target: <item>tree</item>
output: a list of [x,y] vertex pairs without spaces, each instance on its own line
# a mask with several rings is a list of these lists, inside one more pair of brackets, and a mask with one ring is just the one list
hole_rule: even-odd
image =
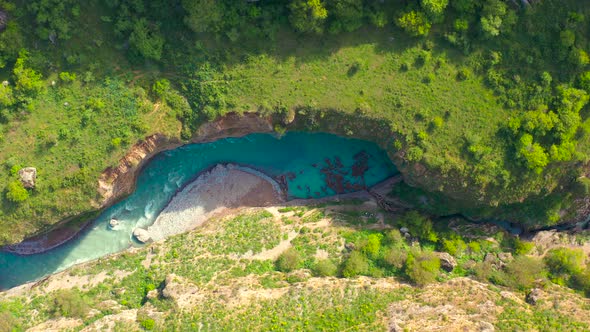
[[423,241],[436,242],[438,241],[438,236],[434,230],[432,221],[422,215],[416,211],[410,211],[405,214],[400,220],[401,224],[409,229],[411,235],[415,236]]
[[448,0],[421,0],[420,5],[427,15],[433,22],[438,23],[443,21],[444,16],[444,12],[449,2]]
[[7,189],[6,198],[10,201],[14,203],[19,203],[24,201],[28,199],[29,195],[28,191],[27,191],[19,180],[13,180],[8,184]]
[[0,84],[0,107],[8,107],[12,106],[15,102],[15,100],[11,86],[9,85]]
[[370,258],[377,258],[377,255],[378,257],[381,246],[381,242],[382,234],[378,233],[374,234],[370,234],[367,238],[366,243],[361,247],[362,252]]
[[500,33],[509,31],[516,22],[517,18],[515,13],[508,9],[507,5],[502,0],[486,0],[483,4],[480,21],[482,31],[485,37],[494,37],[499,35]]
[[187,14],[184,19],[185,24],[191,29],[196,32],[217,32],[221,31],[223,20],[223,14],[224,10],[221,2],[216,0],[182,0],[182,7],[186,10]]
[[15,64],[13,71],[16,81],[16,91],[23,95],[27,95],[34,96],[42,92],[44,87],[41,74],[37,73],[37,72],[30,68],[26,68],[25,66],[28,56],[27,52],[22,51],[19,56]]
[[364,14],[363,11],[363,4],[362,0],[331,0],[328,4],[331,20],[329,29],[331,33],[338,33],[342,31],[350,32],[356,30],[361,27]]
[[533,137],[529,134],[523,134],[519,141],[518,155],[524,160],[526,165],[529,169],[533,170],[537,173],[541,173],[546,165],[547,165],[549,160],[547,154],[541,145],[533,142]]
[[424,13],[417,11],[410,11],[402,15],[396,20],[396,24],[406,32],[413,36],[423,36],[428,34],[432,25]]
[[149,25],[147,20],[144,18],[135,21],[132,32],[129,39],[131,46],[141,55],[146,58],[156,60],[160,60],[164,43],[165,41],[163,37],[159,32],[158,26]]
[[75,0],[35,0],[28,4],[27,9],[35,16],[35,20],[37,25],[36,30],[37,35],[43,39],[48,39],[54,42],[58,39],[65,40],[70,39],[72,35],[72,30],[74,18],[79,16],[80,12],[80,6]]
[[291,24],[297,31],[304,32],[310,32],[319,33],[323,32],[323,26],[328,14],[327,10],[319,0],[293,0],[289,6],[291,13],[289,17]]

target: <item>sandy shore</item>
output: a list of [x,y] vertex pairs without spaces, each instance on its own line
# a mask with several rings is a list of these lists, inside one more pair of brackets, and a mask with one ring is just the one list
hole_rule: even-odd
[[229,164],[227,165],[217,165],[211,170],[202,174],[177,194],[160,214],[154,223],[147,229],[152,239],[156,241],[191,230],[201,225],[208,219],[215,215],[219,215],[230,209],[241,207],[258,207],[274,205],[284,202],[285,195],[274,180],[260,172],[249,168]]

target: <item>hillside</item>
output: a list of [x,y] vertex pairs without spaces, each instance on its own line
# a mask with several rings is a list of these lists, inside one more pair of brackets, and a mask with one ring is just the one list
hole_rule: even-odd
[[[82,331],[190,330],[198,328],[209,330],[317,330],[340,331],[346,329],[369,331],[389,330],[432,331],[442,328],[453,330],[512,330],[563,331],[584,330],[589,327],[588,299],[566,287],[586,265],[585,260],[573,260],[561,270],[555,265],[559,260],[557,252],[576,257],[589,247],[577,244],[582,238],[548,232],[538,234],[530,245],[510,244],[512,240],[499,229],[488,226],[483,229],[454,220],[452,230],[437,222],[429,232],[419,233],[412,222],[413,214],[393,218],[370,201],[349,200],[324,204],[319,207],[294,206],[239,210],[232,216],[212,220],[197,230],[137,249],[78,266],[38,282],[21,286],[0,294],[0,331],[18,330],[45,331],[52,329]],[[406,239],[399,233],[400,226],[408,227],[416,234]],[[440,261],[434,249],[453,252]],[[445,261],[458,264],[449,272]],[[421,225],[433,224],[424,218]]]

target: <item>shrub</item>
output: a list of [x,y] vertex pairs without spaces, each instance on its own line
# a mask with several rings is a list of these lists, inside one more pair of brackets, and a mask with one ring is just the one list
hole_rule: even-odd
[[384,257],[384,261],[391,266],[395,268],[400,269],[404,266],[408,257],[408,256],[407,252],[398,248],[390,248],[386,253]]
[[53,302],[53,315],[56,316],[71,317],[75,317],[82,318],[86,316],[90,308],[81,296],[80,293],[72,290],[64,290],[56,293]]
[[456,75],[457,80],[462,81],[468,80],[471,75],[471,72],[466,68],[461,68],[457,73],[457,77]]
[[62,71],[59,75],[59,79],[63,82],[65,83],[69,83],[75,81],[77,77],[75,73],[63,72]]
[[458,236],[452,236],[451,238],[442,240],[442,250],[454,256],[460,255],[462,253],[466,250],[467,246],[463,239]]
[[585,258],[584,252],[580,249],[560,248],[549,250],[544,260],[550,272],[553,276],[557,276],[567,274],[571,275],[582,272],[584,268]]
[[279,271],[286,272],[290,272],[300,267],[301,259],[299,252],[292,247],[281,254],[278,258],[276,262],[276,266]]
[[354,277],[359,275],[366,274],[369,268],[368,260],[361,253],[357,251],[353,251],[350,255],[348,259],[344,263],[343,269],[342,271],[342,275],[347,278]]
[[19,180],[14,180],[8,184],[7,189],[6,198],[10,201],[15,203],[19,203],[24,201],[28,199],[29,195],[28,191],[27,191]]
[[337,267],[331,260],[327,259],[324,259],[317,261],[313,269],[313,271],[315,275],[323,277],[328,276],[335,276],[337,272]]
[[146,330],[150,331],[154,329],[155,325],[155,321],[153,319],[149,318],[147,319],[145,319],[140,322],[140,326]]
[[405,267],[405,272],[411,282],[415,283],[417,285],[422,286],[435,281],[440,269],[440,260],[433,252],[418,252],[416,253],[410,253],[408,256]]
[[516,256],[515,259],[506,266],[507,280],[510,286],[520,289],[524,289],[531,288],[536,280],[544,277],[544,263],[539,259],[527,256]]
[[516,255],[525,255],[531,252],[532,250],[535,246],[533,242],[524,241],[519,238],[515,237],[517,238],[514,238],[514,242],[513,245],[515,252]]
[[420,147],[414,146],[410,148],[409,148],[406,153],[406,159],[411,162],[417,162],[421,160],[423,156],[423,151]]
[[438,242],[438,236],[434,230],[432,221],[422,215],[416,211],[412,211],[407,213],[401,218],[400,223],[409,229],[411,235],[415,236],[419,239],[423,241]]
[[423,36],[428,34],[431,28],[431,24],[425,14],[421,12],[417,11],[411,11],[406,13],[405,13],[396,20],[396,24],[406,32],[412,36]]
[[396,248],[401,248],[405,245],[405,240],[398,229],[390,229],[392,230],[388,230],[385,234],[385,243]]
[[370,234],[367,238],[366,243],[362,246],[361,250],[367,257],[372,258],[377,258],[377,255],[378,257],[381,246],[381,240],[383,236],[383,235],[379,233],[374,233],[376,234]]

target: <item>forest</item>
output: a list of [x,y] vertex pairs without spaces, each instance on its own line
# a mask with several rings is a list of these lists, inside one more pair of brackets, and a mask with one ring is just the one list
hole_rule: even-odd
[[[96,180],[106,167],[115,165],[133,143],[156,131],[188,142],[199,125],[231,112],[253,112],[272,117],[278,132],[289,129],[283,120],[289,112],[297,112],[304,130],[323,131],[334,117],[344,118],[339,134],[359,137],[365,118],[387,129],[370,138],[384,146],[412,185],[400,195],[418,205],[418,197],[427,196],[440,203],[421,207],[434,215],[463,213],[475,216],[507,219],[533,228],[575,220],[590,189],[587,164],[590,159],[590,125],[589,116],[590,70],[589,42],[590,8],[581,1],[425,0],[386,1],[372,0],[266,0],[86,1],[63,0],[1,1],[0,6],[0,168],[0,244],[15,243],[62,220],[96,208],[97,202]],[[37,167],[39,181],[34,189],[24,188],[16,173],[27,165]]]

